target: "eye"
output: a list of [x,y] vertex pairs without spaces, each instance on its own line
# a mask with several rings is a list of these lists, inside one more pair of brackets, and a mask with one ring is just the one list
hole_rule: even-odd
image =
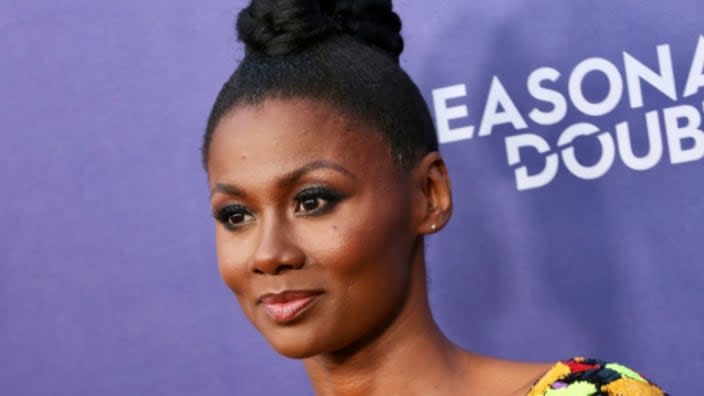
[[219,209],[213,215],[213,217],[227,228],[233,230],[238,229],[246,225],[253,220],[254,217],[249,209],[241,205],[230,205]]
[[298,203],[297,211],[305,211],[307,212],[312,211],[324,205],[326,201],[318,196],[317,198],[308,198],[305,200]]
[[304,189],[295,196],[295,203],[294,212],[299,214],[308,215],[318,215],[326,213],[334,208],[334,206],[344,198],[343,194],[337,192],[328,188],[316,186]]

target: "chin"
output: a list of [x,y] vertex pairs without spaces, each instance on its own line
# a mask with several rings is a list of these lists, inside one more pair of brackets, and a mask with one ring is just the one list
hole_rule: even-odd
[[298,344],[294,342],[284,342],[280,341],[276,342],[271,340],[267,340],[273,349],[278,353],[288,358],[295,359],[304,359],[312,357],[322,352],[322,351],[310,345],[304,345]]
[[311,352],[310,350],[306,350],[293,347],[295,348],[274,348],[276,352],[277,352],[283,356],[292,359],[304,359],[312,357],[319,353]]
[[326,351],[324,347],[320,344],[320,339],[314,336],[317,332],[302,329],[286,328],[281,329],[276,329],[270,333],[265,331],[263,334],[266,340],[273,349],[280,354],[286,357],[294,359],[305,359],[317,355]]

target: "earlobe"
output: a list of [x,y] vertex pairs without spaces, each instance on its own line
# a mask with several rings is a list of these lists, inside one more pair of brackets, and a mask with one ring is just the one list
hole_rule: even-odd
[[446,225],[450,218],[452,211],[452,201],[451,186],[446,166],[439,152],[435,151],[427,154],[421,159],[415,169],[414,174],[418,192],[417,206],[417,230],[419,234],[423,235],[432,233],[440,230]]

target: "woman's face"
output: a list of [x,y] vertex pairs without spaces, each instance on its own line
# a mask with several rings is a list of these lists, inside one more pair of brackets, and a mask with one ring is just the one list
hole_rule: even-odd
[[301,358],[338,350],[380,331],[393,319],[406,299],[414,247],[418,236],[413,226],[412,201],[413,192],[410,174],[398,168],[380,134],[361,123],[354,123],[327,105],[307,100],[269,99],[258,105],[238,107],[221,120],[214,134],[209,153],[208,174],[212,210],[216,217],[216,245],[219,268],[224,281],[234,293],[247,317],[275,349],[286,356]]

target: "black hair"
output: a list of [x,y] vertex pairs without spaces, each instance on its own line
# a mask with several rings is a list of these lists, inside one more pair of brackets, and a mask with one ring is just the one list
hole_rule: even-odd
[[404,43],[400,34],[401,20],[392,9],[391,0],[254,0],[238,14],[236,26],[239,40],[245,44],[245,57],[219,92],[209,117],[202,147],[202,161],[207,170],[208,151],[214,130],[222,117],[233,108],[244,105],[255,105],[269,98],[300,98],[321,101],[338,109],[352,120],[365,122],[382,133],[399,165],[410,168],[423,154],[438,150],[438,143],[433,123],[427,106],[416,85],[399,65],[399,59]]

